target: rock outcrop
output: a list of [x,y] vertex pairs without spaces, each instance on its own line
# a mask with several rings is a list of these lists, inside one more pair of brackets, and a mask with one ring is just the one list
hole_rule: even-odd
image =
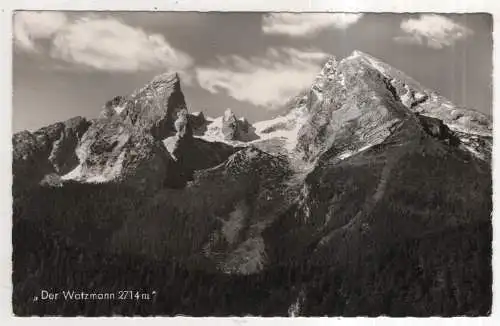
[[259,138],[255,132],[255,128],[244,118],[238,118],[231,109],[227,109],[224,113],[224,115],[214,119],[212,118],[207,119],[208,123],[206,126],[206,131],[199,137],[208,141],[214,141],[225,142],[236,145],[243,145],[244,143],[248,143]]
[[184,97],[180,87],[180,80],[178,74],[172,74],[168,73],[155,77],[152,81],[142,88],[134,92],[130,97],[130,103],[134,104],[126,106],[124,111],[125,119],[130,119],[132,124],[145,132],[151,133],[155,139],[161,140],[172,134],[175,130],[174,122],[177,118],[177,113],[182,110],[186,109]]
[[143,87],[135,91],[130,96],[117,96],[105,104],[99,117],[104,119],[114,117],[118,117],[122,120],[132,125],[145,133],[150,133],[156,139],[161,140],[169,136],[175,132],[174,122],[177,118],[177,113],[182,110],[186,109],[185,99],[181,89],[179,76],[175,73],[165,73],[156,77]]
[[142,130],[118,119],[111,119],[98,121],[92,125],[82,139],[76,151],[80,164],[72,171],[62,176],[62,179],[93,183],[118,182],[130,183],[141,189],[162,187],[168,184],[168,171],[174,164],[173,160],[168,153],[161,142]]
[[13,170],[14,186],[19,187],[37,185],[46,175],[51,173],[60,174],[66,173],[78,165],[78,160],[75,151],[75,149],[89,127],[91,123],[83,117],[75,117],[64,122],[56,123],[33,132],[25,131],[20,132],[13,135]]
[[417,113],[417,116],[425,132],[431,136],[437,139],[447,142],[451,146],[459,146],[461,142],[459,136],[451,131],[449,127],[441,120],[439,119],[421,115]]
[[393,96],[405,106],[409,111],[425,116],[441,120],[450,130],[451,132],[455,133],[460,141],[465,140],[465,143],[472,136],[480,137],[485,146],[480,152],[470,151],[479,158],[487,157],[492,148],[487,145],[492,136],[492,122],[491,118],[482,113],[457,106],[436,92],[425,87],[402,72],[379,60],[365,53],[358,51],[354,51],[352,55],[344,60],[357,62],[367,69],[373,69],[378,71],[384,77],[387,88],[393,92]]
[[[180,81],[177,74],[167,73],[156,77],[144,87],[134,92],[129,97],[118,96],[106,103],[99,117],[91,126],[85,134],[75,151],[78,157],[79,164],[70,172],[62,175],[62,180],[72,180],[82,182],[122,182],[136,186],[141,189],[154,189],[165,186],[177,186],[180,181],[176,174],[179,174],[179,168],[162,143],[163,139],[176,132],[175,120],[180,112],[186,111],[186,106],[180,86]],[[188,128],[184,126],[180,132],[185,133]]]
[[183,174],[188,180],[192,180],[192,175],[194,171],[207,168],[212,167],[221,163],[231,154],[239,149],[221,142],[208,142],[202,139],[193,137],[191,121],[190,116],[185,109],[178,112],[178,117],[175,122],[176,134],[163,140],[164,145],[172,157],[183,170]]
[[207,131],[207,126],[210,122],[206,119],[204,113],[202,112],[193,112],[188,115],[189,125],[190,125],[194,135],[201,136]]
[[375,70],[363,67],[355,61],[345,60],[339,63],[331,59],[313,86],[310,96],[308,111],[309,117],[299,131],[296,150],[304,155],[305,160],[313,161],[321,154],[333,146],[340,155],[348,155],[381,142],[391,134],[391,129],[410,117],[411,113],[399,102],[391,97],[391,92],[384,87],[383,76]]
[[251,130],[251,126],[245,118],[238,119],[234,113],[229,109],[224,112],[224,116],[222,118],[222,127],[221,129],[224,139],[227,140],[247,141],[252,140]]

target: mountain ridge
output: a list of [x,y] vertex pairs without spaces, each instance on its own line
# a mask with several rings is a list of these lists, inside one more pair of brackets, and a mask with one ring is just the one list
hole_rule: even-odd
[[[100,252],[107,256],[146,260],[146,266],[164,264],[181,274],[167,274],[175,283],[190,273],[200,273],[220,283],[211,284],[212,289],[226,286],[228,280],[248,291],[250,279],[258,290],[257,297],[264,302],[281,302],[277,311],[311,314],[357,314],[371,310],[370,314],[391,314],[391,291],[400,294],[394,302],[410,314],[486,313],[491,298],[486,286],[467,287],[465,283],[490,282],[491,265],[477,263],[487,261],[490,249],[484,241],[490,237],[492,200],[491,195],[491,121],[481,114],[459,108],[371,55],[356,52],[343,59],[329,58],[309,89],[302,91],[287,104],[285,115],[252,124],[228,110],[218,119],[188,111],[178,74],[164,73],[128,96],[117,96],[105,104],[99,117],[91,121],[80,119],[31,132],[14,134],[14,216],[17,244],[25,229],[38,229],[41,243],[61,238],[86,252]],[[15,289],[23,288],[23,253],[18,254]],[[383,266],[397,266],[401,267],[385,270],[380,284],[372,280]],[[30,293],[20,289],[15,303],[29,300]],[[455,286],[469,289],[469,298],[450,290]],[[401,246],[411,251],[409,258],[397,249]],[[442,248],[447,242],[456,246],[449,252]],[[42,267],[37,278],[52,273]],[[434,293],[444,299],[443,304],[433,301]],[[250,311],[263,311],[260,302]],[[273,288],[284,301],[271,296]],[[433,295],[416,295],[427,290]],[[364,294],[363,287],[375,290]],[[109,284],[97,278],[97,284]]]

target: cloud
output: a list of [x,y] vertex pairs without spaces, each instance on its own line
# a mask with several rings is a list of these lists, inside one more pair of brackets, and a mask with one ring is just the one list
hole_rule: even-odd
[[23,50],[32,51],[36,46],[35,40],[47,38],[50,42],[50,49],[48,53],[52,58],[61,60],[65,62],[103,71],[117,71],[130,72],[162,69],[181,72],[192,66],[193,60],[189,55],[171,46],[161,34],[150,34],[139,28],[131,26],[117,19],[96,15],[70,20],[62,13],[52,13],[42,12],[38,13],[25,12],[15,17],[15,43]]
[[263,17],[262,31],[267,34],[285,34],[290,36],[301,37],[307,36],[318,33],[322,30],[329,28],[346,29],[351,25],[359,21],[364,14],[344,13],[273,13]]
[[49,39],[67,23],[67,18],[64,13],[56,12],[33,12],[21,11],[14,14],[14,44],[23,50],[30,52],[35,52],[39,51],[35,43],[37,40],[44,39]]
[[204,67],[196,69],[196,77],[201,87],[215,94],[224,91],[230,96],[240,101],[245,101],[260,106],[266,106],[270,109],[284,103],[300,91],[309,86],[321,69],[321,65],[327,58],[328,54],[315,50],[304,51],[291,48],[269,48],[264,56],[246,59],[239,56],[230,56],[218,57],[219,65],[215,67]]
[[123,71],[152,70],[161,67],[173,70],[182,70],[192,65],[192,60],[187,54],[175,49],[159,34],[148,34],[142,30],[125,24],[115,19],[110,18],[96,19],[82,18],[61,31],[54,38],[51,53],[53,57],[89,66],[100,70]]
[[451,19],[440,15],[430,14],[425,14],[417,18],[411,18],[402,22],[400,26],[405,35],[395,37],[394,40],[400,43],[424,45],[436,49],[441,49],[452,45],[457,41],[473,34],[472,30],[455,22]]

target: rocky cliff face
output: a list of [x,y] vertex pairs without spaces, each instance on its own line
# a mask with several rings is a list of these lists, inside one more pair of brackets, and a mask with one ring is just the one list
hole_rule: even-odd
[[205,122],[202,124],[204,128],[203,132],[199,133],[199,137],[208,141],[214,141],[225,142],[231,145],[248,145],[250,142],[259,138],[255,133],[255,129],[244,117],[238,118],[231,109],[226,109],[223,116],[215,118],[205,118]]
[[[390,129],[414,113],[426,117],[438,119],[458,138],[463,138],[466,143],[468,137],[458,136],[463,133],[480,137],[486,144],[491,137],[491,120],[483,114],[457,107],[438,94],[423,87],[400,71],[365,53],[355,51],[352,55],[339,61],[333,58],[329,60],[315,81],[311,89],[291,110],[306,110],[310,114],[298,133],[297,150],[302,153],[307,160],[317,158],[320,153],[334,145],[342,152],[343,138],[347,137],[349,145],[357,148],[346,149],[351,152],[379,143],[391,133]],[[491,149],[485,146],[479,157],[486,156]],[[359,124],[363,128],[358,128],[352,124]],[[352,130],[356,130],[355,134],[349,135]]]
[[135,91],[130,95],[125,97],[119,96],[106,103],[100,117],[118,117],[146,133],[150,133],[155,139],[161,140],[175,132],[174,122],[177,118],[177,113],[186,108],[184,96],[181,90],[179,75],[175,73],[165,73],[156,77],[143,87]]
[[112,119],[106,120],[101,120],[94,123],[85,134],[77,148],[75,149],[79,163],[77,167],[68,173],[62,176],[62,180],[71,180],[90,183],[121,182],[132,183],[141,189],[162,187],[167,184],[168,169],[175,164],[161,142],[155,139],[151,134],[145,133],[139,129],[118,119]]
[[[105,105],[99,118],[91,126],[75,149],[79,162],[78,166],[70,172],[62,176],[62,180],[75,180],[81,182],[121,182],[130,183],[141,189],[155,189],[165,186],[176,186],[179,182],[177,175],[181,169],[175,162],[162,143],[163,139],[176,132],[176,127],[174,123],[179,113],[186,110],[184,98],[180,88],[180,81],[177,74],[164,74],[154,78],[150,83],[126,97],[116,97]],[[181,132],[186,133],[186,126]]]
[[249,141],[255,139],[251,129],[253,128],[250,124],[245,118],[238,119],[234,113],[229,109],[224,112],[224,116],[222,118],[222,124],[221,131],[225,140],[229,140],[244,141],[242,142]]
[[163,141],[165,147],[172,157],[183,169],[183,173],[188,180],[192,180],[192,174],[197,170],[206,169],[220,164],[238,149],[234,147],[221,142],[208,142],[202,139],[193,137],[193,129],[199,127],[196,122],[200,123],[200,118],[198,115],[198,120],[193,124],[193,115],[188,115],[187,110],[179,111],[178,117],[175,123],[176,134],[165,139]]
[[40,129],[32,133],[28,131],[16,133],[13,137],[13,171],[14,185],[19,187],[36,185],[48,174],[65,174],[77,166],[78,160],[74,149],[80,141],[90,125],[89,121],[81,117],[76,117],[63,122],[57,123]]
[[385,86],[383,78],[377,71],[347,60],[340,63],[333,60],[328,63],[324,73],[314,85],[310,97],[312,97],[311,105],[309,109],[309,117],[300,130],[298,136],[297,150],[304,155],[305,160],[313,160],[326,150],[334,146],[339,155],[348,155],[381,142],[391,134],[391,130],[412,115],[397,100],[393,99],[390,92]]
[[200,136],[204,134],[207,130],[207,125],[210,123],[206,118],[203,112],[194,112],[188,115],[189,124],[193,130],[193,134]]

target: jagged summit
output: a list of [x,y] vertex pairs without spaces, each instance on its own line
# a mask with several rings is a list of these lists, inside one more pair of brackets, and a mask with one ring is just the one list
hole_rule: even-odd
[[317,96],[320,97],[324,90],[324,88],[328,82],[332,81],[335,73],[338,66],[338,62],[336,58],[332,56],[326,62],[318,75],[315,79],[311,88],[315,91]]
[[[434,137],[453,139],[453,143],[486,161],[491,157],[492,129],[491,119],[483,114],[456,106],[436,92],[426,88],[406,74],[369,54],[355,49],[349,56],[339,60],[333,56],[329,57],[308,90],[303,91],[287,104],[286,114],[272,119],[251,124],[243,117],[239,117],[228,107],[220,117],[214,118],[207,117],[201,112],[189,114],[182,90],[179,74],[175,72],[164,72],[127,96],[116,96],[105,104],[99,118],[89,123],[85,133],[78,136],[78,143],[71,143],[78,158],[59,171],[69,172],[62,175],[63,179],[82,180],[112,180],[122,176],[127,167],[142,166],[137,157],[145,162],[159,155],[158,162],[171,160],[161,151],[172,152],[164,144],[179,145],[172,141],[178,133],[175,123],[179,121],[179,114],[183,112],[187,133],[204,141],[225,143],[231,146],[243,146],[254,145],[266,151],[300,158],[312,164],[326,151],[335,152],[339,159],[344,159],[382,142],[390,136],[398,126],[413,124]],[[15,136],[27,143],[31,142],[29,137]],[[21,141],[16,141],[20,149],[36,146],[23,146]],[[49,154],[52,144],[43,145]],[[183,152],[188,152],[187,145],[182,145]],[[133,154],[144,152],[144,157]]]
[[74,149],[78,159],[76,164],[70,172],[60,176],[64,180],[72,180],[82,182],[125,182],[143,189],[161,187],[169,183],[169,174],[178,173],[178,167],[174,167],[173,159],[162,144],[162,140],[179,132],[175,122],[179,119],[179,115],[187,110],[178,74],[168,72],[155,77],[144,86],[138,89],[127,96],[117,96],[112,100],[106,103],[98,119],[93,122]]
[[[339,61],[334,55],[328,58],[309,89],[300,93],[286,105],[285,114],[269,120],[254,123],[256,138],[251,143],[264,148],[293,155],[298,152],[304,154],[306,158],[312,159],[335,144],[356,142],[357,137],[364,139],[359,147],[365,149],[385,139],[391,132],[391,126],[400,124],[403,120],[413,117],[414,124],[433,120],[416,119],[415,115],[425,116],[442,121],[444,127],[449,128],[461,141],[461,145],[479,157],[486,158],[490,155],[491,121],[481,113],[457,107],[434,91],[427,89],[407,75],[369,54],[357,50]],[[231,110],[227,110],[223,117],[215,119],[205,134],[206,139],[228,140],[234,136],[224,137],[222,131],[222,123],[237,120]],[[355,121],[357,130],[351,138],[344,135],[351,129]],[[357,151],[352,149],[338,155],[343,158]]]
[[180,87],[180,78],[177,72],[173,72],[175,73],[170,72],[167,72],[154,76],[147,84],[133,92],[130,97],[137,97],[143,95],[147,95],[151,96],[156,95],[152,92],[161,92],[167,88]]
[[235,115],[231,109],[229,108],[227,108],[224,112],[224,119],[229,119],[233,117],[235,117]]
[[406,106],[413,111],[429,116],[443,120],[451,129],[461,132],[466,132],[484,136],[491,136],[492,126],[492,122],[490,118],[479,112],[460,107],[456,105],[436,92],[425,87],[420,83],[401,71],[393,67],[369,54],[356,50],[348,57],[344,59],[344,62],[353,61],[361,62],[362,65],[375,69],[387,78],[398,95]]
[[344,60],[348,60],[360,57],[375,61],[379,61],[379,59],[378,59],[372,55],[357,49],[355,50],[353,50],[350,55],[342,59]]
[[[205,117],[205,129],[203,133],[197,136],[207,141],[224,142],[234,145],[243,145],[258,138],[254,131],[255,128],[250,124],[246,118],[242,117],[237,117],[233,110],[227,107],[222,116],[215,118]],[[196,120],[194,116],[192,120]]]
[[[414,123],[423,123],[424,119],[415,119],[415,115],[438,119],[457,136],[462,147],[477,156],[486,159],[490,156],[492,121],[486,116],[478,112],[458,107],[434,91],[427,89],[406,74],[369,54],[356,50],[350,55],[340,60],[334,57],[329,58],[312,84],[310,89],[302,92],[286,105],[287,114],[268,121],[259,122],[255,124],[257,132],[261,139],[278,138],[286,139],[285,145],[289,150],[302,152],[307,160],[313,159],[333,145],[338,146],[343,143],[349,144],[356,143],[357,139],[361,140],[359,148],[368,148],[386,138],[391,132],[392,125],[396,125],[411,117]],[[344,158],[347,152],[339,156]],[[349,153],[357,152],[350,149]]]
[[167,81],[176,80],[180,81],[180,76],[178,72],[165,71],[165,72],[155,76],[151,81],[151,83],[159,82],[163,81]]

